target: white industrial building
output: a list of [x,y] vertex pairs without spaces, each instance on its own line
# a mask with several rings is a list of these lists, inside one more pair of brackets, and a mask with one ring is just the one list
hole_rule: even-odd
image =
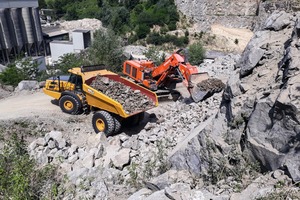
[[83,50],[87,48],[90,45],[91,41],[91,34],[89,30],[74,30],[72,33],[72,41],[61,40],[57,40],[50,42],[50,47],[52,62],[54,63],[59,61],[59,58],[65,54],[72,53],[78,53]]

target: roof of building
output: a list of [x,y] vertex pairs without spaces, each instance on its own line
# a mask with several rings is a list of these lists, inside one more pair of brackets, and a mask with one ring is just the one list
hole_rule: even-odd
[[73,32],[78,32],[87,33],[91,31],[89,30],[81,29],[77,29],[72,31]]
[[62,40],[53,40],[55,41],[51,41],[50,43],[61,44],[72,44],[72,45],[74,44],[70,41]]
[[61,27],[53,26],[45,26],[47,27],[42,27],[42,30],[44,34],[45,35],[49,37],[54,37],[56,36],[68,34],[69,32],[60,28]]

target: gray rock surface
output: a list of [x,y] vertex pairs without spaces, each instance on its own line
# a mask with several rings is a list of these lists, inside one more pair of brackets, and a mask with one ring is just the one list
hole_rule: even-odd
[[[228,27],[240,28],[259,29],[264,23],[266,18],[272,13],[277,10],[282,11],[290,12],[297,11],[300,3],[296,0],[284,1],[277,0],[267,1],[258,1],[254,0],[246,1],[233,0],[225,3],[223,1],[197,0],[199,1],[189,0],[175,0],[178,10],[189,18],[196,22],[199,26],[199,32],[208,30],[212,24],[221,24]],[[281,16],[280,18],[276,17],[279,28],[282,22],[279,22],[279,20],[285,20],[285,17]],[[288,23],[287,21],[282,24]]]
[[[294,70],[300,68],[294,64],[300,62],[299,56],[300,50],[295,46],[299,39],[296,33],[297,31],[297,26],[292,22],[300,20],[299,15],[290,20],[290,23],[294,26],[291,28],[287,27],[280,31],[271,30],[271,32],[275,32],[275,36],[281,37],[281,41],[282,56],[277,58],[276,60],[279,64],[279,71],[276,66],[272,69],[269,69],[269,75],[274,73],[274,76],[268,80],[268,85],[276,85],[278,82],[285,86],[280,89],[275,87],[270,89],[263,93],[266,97],[263,96],[256,100],[256,105],[249,119],[246,131],[248,144],[247,147],[251,154],[263,164],[268,170],[274,170],[283,166],[289,166],[288,169],[294,181],[300,181],[300,171],[292,167],[296,167],[292,163],[299,163],[299,156],[294,150],[299,147],[296,139],[299,135],[300,131],[294,128],[300,125],[299,116],[300,109],[299,100],[294,89],[299,85],[298,81],[300,77],[300,73]],[[288,35],[288,37],[282,37],[282,33]],[[275,17],[279,14],[278,13],[274,13]],[[269,47],[272,46],[271,39]],[[261,67],[268,65],[267,63]],[[255,76],[253,73],[252,78]]]
[[32,90],[39,89],[39,85],[37,81],[32,81],[34,80],[30,81],[28,80],[25,80],[21,81],[19,84],[18,82],[18,87],[16,88],[20,91],[25,90]]

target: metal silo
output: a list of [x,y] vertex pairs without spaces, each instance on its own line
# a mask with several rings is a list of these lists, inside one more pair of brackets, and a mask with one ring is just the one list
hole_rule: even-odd
[[11,16],[11,29],[14,34],[13,33],[14,39],[14,46],[17,48],[18,52],[18,54],[23,47],[24,45],[24,34],[22,32],[22,28],[21,23],[22,25],[21,17],[22,19],[21,10],[20,8],[11,8],[10,14]]
[[37,48],[38,53],[40,51],[40,47],[43,41],[43,37],[42,32],[40,20],[39,12],[38,8],[32,8],[32,12],[34,28],[34,32],[35,40]]
[[2,48],[6,55],[7,59],[8,62],[9,60],[9,55],[12,48],[12,44],[10,36],[9,29],[8,25],[7,20],[9,17],[9,13],[5,11],[7,10],[5,9],[0,9],[0,25],[1,29],[0,36],[0,40],[2,47]]
[[33,31],[32,18],[30,10],[30,8],[22,8],[22,14],[24,25],[24,29],[23,34],[24,32],[26,36],[25,39],[26,37],[25,43],[26,41],[27,51],[30,56],[31,54],[31,48],[34,42],[34,36]]

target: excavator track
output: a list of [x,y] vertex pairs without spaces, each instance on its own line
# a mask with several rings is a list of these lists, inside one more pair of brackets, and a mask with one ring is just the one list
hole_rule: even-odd
[[225,85],[221,80],[214,78],[209,78],[207,79],[202,81],[196,84],[192,90],[191,96],[195,102],[198,102],[205,99],[209,97],[215,93],[221,92],[225,87]]

